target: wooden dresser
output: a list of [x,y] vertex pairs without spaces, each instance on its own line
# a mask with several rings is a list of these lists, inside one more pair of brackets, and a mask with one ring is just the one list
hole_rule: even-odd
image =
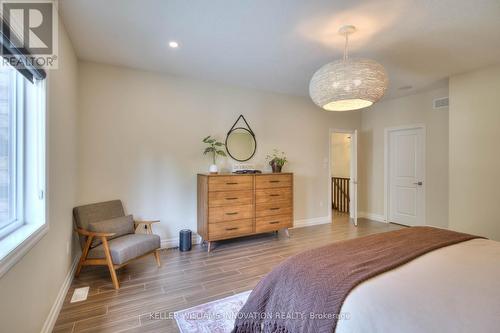
[[198,233],[208,244],[208,251],[210,251],[212,242],[214,241],[261,233],[277,231],[284,228],[288,233],[288,228],[293,227],[293,173],[270,173],[268,174],[198,174],[197,184],[198,188],[197,202],[198,216]]

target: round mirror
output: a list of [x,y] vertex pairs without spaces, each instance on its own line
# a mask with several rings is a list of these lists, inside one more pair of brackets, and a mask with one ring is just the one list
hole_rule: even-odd
[[254,134],[249,130],[245,128],[238,127],[231,130],[228,134],[225,142],[227,151],[230,156],[235,160],[241,162],[247,161],[252,158],[256,151],[256,142]]

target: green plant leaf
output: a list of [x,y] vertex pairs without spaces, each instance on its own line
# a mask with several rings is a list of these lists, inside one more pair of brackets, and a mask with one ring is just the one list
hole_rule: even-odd
[[224,144],[220,142],[215,142],[215,146],[223,146]]
[[212,147],[207,147],[204,152],[204,154],[206,154],[214,151],[215,149]]
[[217,150],[217,154],[223,156],[227,156],[225,152],[221,150]]
[[202,142],[207,143],[207,141],[210,137],[210,135],[206,137],[202,140]]

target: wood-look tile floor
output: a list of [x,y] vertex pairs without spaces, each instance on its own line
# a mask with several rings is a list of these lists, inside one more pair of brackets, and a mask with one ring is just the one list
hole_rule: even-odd
[[[175,320],[167,318],[169,313],[252,289],[261,278],[286,258],[305,250],[328,244],[332,242],[401,228],[401,226],[360,219],[357,227],[353,226],[346,215],[336,215],[334,223],[294,229],[290,229],[290,239],[283,234],[267,234],[216,243],[214,250],[209,255],[202,246],[194,246],[190,252],[181,252],[175,249],[165,250],[161,252],[162,266],[157,268],[153,256],[141,259],[119,270],[118,275],[121,286],[119,291],[114,290],[106,267],[84,267],[80,277],[74,280],[66,297],[53,332],[178,332]],[[69,304],[74,288],[91,286],[87,301]],[[156,313],[158,319],[152,318],[151,313]]]

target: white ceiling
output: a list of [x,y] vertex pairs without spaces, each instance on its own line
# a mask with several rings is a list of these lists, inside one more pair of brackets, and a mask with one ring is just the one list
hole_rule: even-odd
[[[409,94],[442,83],[448,76],[500,62],[500,0],[253,0],[59,0],[63,20],[80,59],[119,65],[291,94],[307,95],[309,81],[314,72],[322,65],[341,56],[344,41],[337,33],[338,28],[345,24],[357,25],[358,31],[352,38],[352,57],[370,57],[386,66],[390,80],[388,98]],[[181,46],[177,49],[170,49],[167,43],[175,39]],[[409,85],[414,87],[409,90],[398,89]]]

